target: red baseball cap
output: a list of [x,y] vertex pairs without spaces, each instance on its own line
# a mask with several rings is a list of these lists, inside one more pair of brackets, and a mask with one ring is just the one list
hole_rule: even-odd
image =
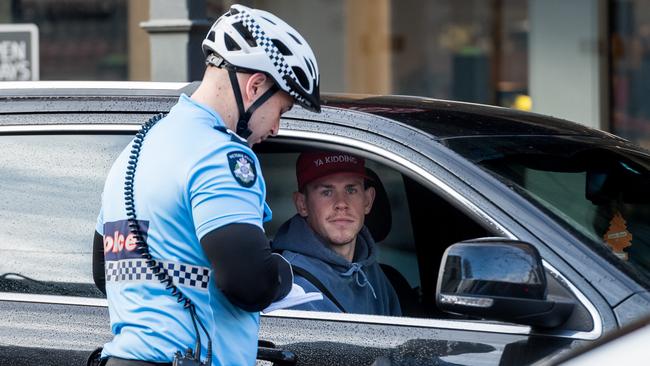
[[371,179],[366,175],[365,168],[365,159],[350,154],[339,152],[306,152],[300,154],[296,163],[296,174],[299,191],[302,191],[306,184],[323,177],[334,174],[341,173],[354,173],[367,179]]

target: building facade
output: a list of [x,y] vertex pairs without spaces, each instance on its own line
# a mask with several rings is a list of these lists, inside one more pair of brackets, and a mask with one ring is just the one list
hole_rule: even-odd
[[[650,2],[641,0],[419,0],[241,0],[243,4],[271,11],[296,27],[312,44],[321,68],[321,91],[376,94],[405,94],[489,104],[528,110],[564,118],[608,131],[650,148],[650,81],[650,17]],[[203,69],[200,42],[210,24],[234,2],[226,0],[13,0],[0,3],[0,24],[34,24],[39,28],[40,80],[135,80],[186,81],[200,79]]]

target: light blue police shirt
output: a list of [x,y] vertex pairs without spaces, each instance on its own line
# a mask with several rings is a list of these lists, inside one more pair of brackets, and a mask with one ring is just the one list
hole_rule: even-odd
[[[161,262],[174,282],[195,305],[198,315],[212,336],[214,365],[251,365],[255,363],[259,325],[259,313],[245,311],[231,304],[217,287],[211,266],[202,249],[200,239],[212,230],[233,223],[253,224],[263,229],[262,222],[271,219],[271,212],[265,202],[266,189],[258,160],[245,141],[226,129],[219,115],[209,107],[196,102],[183,94],[167,116],[158,122],[145,137],[138,162],[134,186],[136,214],[152,256]],[[129,144],[113,164],[106,181],[102,197],[102,205],[96,230],[104,236],[106,287],[113,340],[104,346],[102,357],[110,356],[158,362],[170,362],[177,351],[184,353],[186,348],[194,348],[196,336],[189,313],[155,277],[135,250],[135,242],[128,229],[124,198],[124,179],[131,148]],[[206,358],[207,338],[202,333],[202,360]]]

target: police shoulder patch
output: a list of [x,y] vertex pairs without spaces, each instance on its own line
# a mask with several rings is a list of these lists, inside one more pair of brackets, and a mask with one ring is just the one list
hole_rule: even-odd
[[242,151],[233,151],[227,154],[230,171],[237,182],[242,186],[248,188],[252,187],[255,184],[257,176],[254,159],[246,153]]

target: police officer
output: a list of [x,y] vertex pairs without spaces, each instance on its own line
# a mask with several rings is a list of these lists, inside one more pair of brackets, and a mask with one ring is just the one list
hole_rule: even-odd
[[[194,354],[197,359],[222,365],[251,365],[256,360],[259,311],[288,293],[293,282],[291,267],[280,255],[272,254],[261,223],[271,219],[271,212],[265,202],[266,188],[258,160],[250,146],[278,133],[280,115],[291,109],[294,102],[312,111],[320,112],[318,67],[312,49],[296,30],[271,13],[234,4],[231,9],[214,23],[202,44],[208,65],[199,88],[189,97],[183,94],[168,115],[153,125],[142,139],[138,138],[121,153],[110,170],[104,188],[94,242],[93,271],[95,282],[107,294],[113,339],[102,348],[101,359],[109,365],[167,364],[200,341],[200,355]],[[139,250],[138,235],[143,239],[151,257]],[[129,229],[129,210],[137,224],[137,232]],[[125,176],[134,167],[135,179],[125,185]],[[161,284],[159,272],[165,272],[171,280]],[[208,354],[207,335],[211,337],[212,355]],[[126,208],[125,197],[132,197],[132,207]]]

